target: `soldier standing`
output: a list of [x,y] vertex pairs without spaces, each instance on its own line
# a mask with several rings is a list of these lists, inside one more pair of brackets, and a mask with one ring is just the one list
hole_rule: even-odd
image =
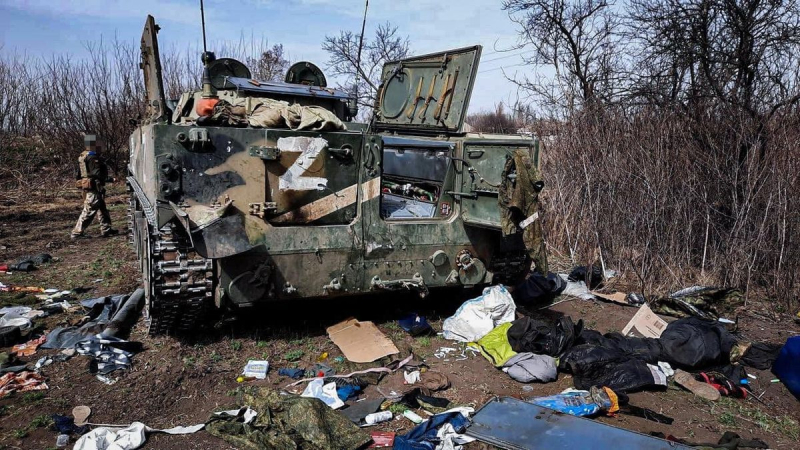
[[83,209],[70,237],[74,239],[86,236],[84,231],[90,224],[99,211],[100,219],[101,237],[115,236],[119,232],[111,226],[111,219],[105,203],[105,183],[115,181],[108,174],[108,167],[105,161],[100,155],[100,146],[95,135],[84,135],[84,150],[78,159],[78,169],[76,173],[76,185],[83,191],[84,199]]

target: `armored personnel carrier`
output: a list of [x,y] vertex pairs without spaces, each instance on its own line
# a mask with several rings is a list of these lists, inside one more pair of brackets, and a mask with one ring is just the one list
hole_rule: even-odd
[[271,301],[295,301],[405,290],[424,296],[436,288],[477,286],[518,280],[531,270],[531,250],[523,244],[522,232],[502,233],[503,208],[498,199],[504,180],[514,183],[517,174],[507,166],[514,154],[524,154],[538,167],[538,145],[531,137],[475,134],[462,130],[481,52],[480,45],[386,63],[372,123],[354,123],[354,101],[345,93],[328,87],[323,73],[313,64],[302,62],[291,67],[284,83],[253,80],[247,67],[237,61],[204,53],[203,90],[184,93],[176,102],[165,99],[157,41],[158,25],[148,16],[142,38],[142,65],[146,89],[146,112],[130,138],[129,185],[131,238],[142,269],[146,295],[145,315],[152,335],[193,328],[211,308],[245,308]]

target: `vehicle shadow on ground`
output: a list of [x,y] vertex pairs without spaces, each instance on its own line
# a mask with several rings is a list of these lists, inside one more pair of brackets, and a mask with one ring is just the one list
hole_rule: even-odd
[[[211,318],[196,331],[173,336],[183,343],[189,345],[214,343],[224,339],[245,339],[266,340],[311,338],[326,335],[326,328],[349,318],[355,318],[361,321],[371,321],[377,324],[394,323],[407,314],[416,313],[424,317],[430,322],[436,324],[453,315],[464,302],[481,295],[481,288],[469,289],[447,289],[433,292],[425,298],[421,298],[414,292],[391,292],[351,297],[275,302],[242,310],[228,312]],[[562,313],[546,309],[538,309],[543,305],[526,305],[518,310],[519,314],[554,321],[561,317]]]

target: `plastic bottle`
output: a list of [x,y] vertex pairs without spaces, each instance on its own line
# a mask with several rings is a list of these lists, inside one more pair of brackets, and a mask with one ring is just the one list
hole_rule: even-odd
[[369,414],[365,417],[365,422],[369,425],[373,425],[379,423],[388,421],[392,419],[393,415],[391,411],[383,411]]

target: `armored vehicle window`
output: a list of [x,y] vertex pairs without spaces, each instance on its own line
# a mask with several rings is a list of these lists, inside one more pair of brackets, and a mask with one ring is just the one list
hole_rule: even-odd
[[381,186],[381,217],[387,220],[420,219],[443,218],[449,216],[450,210],[449,201],[442,209],[442,196],[447,178],[453,144],[448,142],[416,140],[385,137],[384,141]]

